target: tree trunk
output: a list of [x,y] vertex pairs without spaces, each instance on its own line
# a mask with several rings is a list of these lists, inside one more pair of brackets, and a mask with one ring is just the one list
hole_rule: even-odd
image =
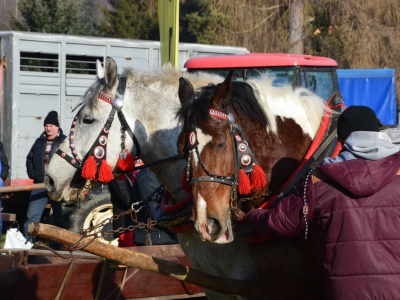
[[288,53],[299,54],[303,54],[304,48],[303,39],[302,41],[304,29],[303,27],[304,17],[304,0],[289,0],[289,35],[288,39],[289,45]]

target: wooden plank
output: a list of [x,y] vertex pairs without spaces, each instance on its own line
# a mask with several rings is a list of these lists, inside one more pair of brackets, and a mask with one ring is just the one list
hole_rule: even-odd
[[[125,270],[127,270],[126,281],[119,297],[125,299],[156,299],[160,300],[173,299],[179,299],[204,296],[203,289],[197,286],[179,281],[162,275],[122,265],[118,267],[113,261],[106,261],[102,257],[80,251],[73,252],[73,268],[70,267],[72,258],[63,259],[52,252],[47,250],[35,249],[25,250],[29,255],[29,263],[25,266],[16,255],[24,251],[3,249],[0,252],[7,255],[0,255],[0,276],[0,293],[5,296],[3,300],[12,299],[28,299],[30,294],[34,292],[36,286],[35,295],[40,295],[40,299],[53,299],[57,297],[61,300],[90,299],[94,299],[99,286],[101,271],[105,262],[107,264],[104,281],[100,289],[100,299],[115,299],[121,289],[121,285],[124,279]],[[131,249],[147,253],[153,251],[159,255],[166,253],[182,255],[182,251],[178,245],[159,245],[153,246],[135,247]],[[168,261],[176,263],[189,264],[187,257],[163,257]],[[18,282],[22,282],[28,291],[20,290]],[[70,251],[60,251],[65,255]]]
[[2,219],[4,221],[16,221],[16,214],[8,213],[1,213]]
[[232,295],[252,296],[250,297],[265,299],[267,294],[264,286],[258,282],[225,278],[220,277],[199,271],[177,263],[130,250],[109,245],[87,238],[83,238],[77,234],[61,228],[51,225],[31,222],[28,226],[28,233],[32,235],[64,245],[75,245],[79,242],[81,244],[80,248],[85,251],[106,258],[110,260],[117,261],[121,264],[134,268],[139,268],[145,272],[154,273],[149,276],[160,275],[168,276],[164,280],[173,278],[188,283],[200,286],[204,288],[213,290],[220,293]]
[[0,193],[21,192],[19,191],[29,191],[36,190],[45,189],[45,187],[44,183],[38,183],[36,184],[21,186],[6,186],[0,187]]

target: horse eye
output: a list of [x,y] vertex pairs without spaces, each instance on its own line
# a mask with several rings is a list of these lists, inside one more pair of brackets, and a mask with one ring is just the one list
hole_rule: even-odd
[[92,124],[94,121],[94,119],[88,118],[84,118],[83,121],[84,124]]
[[220,142],[222,143],[217,144],[217,150],[223,149],[225,147],[226,143],[224,142]]

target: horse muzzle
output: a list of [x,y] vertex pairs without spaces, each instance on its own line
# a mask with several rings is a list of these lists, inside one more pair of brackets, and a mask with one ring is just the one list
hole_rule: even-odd
[[44,184],[48,192],[49,197],[53,200],[58,201],[62,200],[64,190],[58,190],[54,180],[50,177],[51,176],[46,175],[44,180]]

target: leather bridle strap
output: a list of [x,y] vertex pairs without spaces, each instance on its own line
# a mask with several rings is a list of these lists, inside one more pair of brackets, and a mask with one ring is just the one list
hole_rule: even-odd
[[136,152],[135,151],[135,156],[137,157],[139,156],[141,152],[139,143],[133,132],[130,127],[126,120],[126,119],[122,111],[118,109],[117,113],[118,117],[122,127],[121,126],[121,131],[127,131],[129,135],[134,143]]
[[55,152],[57,154],[64,159],[70,164],[77,169],[81,169],[82,167],[82,165],[75,159],[68,155],[63,151],[58,148]]
[[[235,177],[233,176],[225,176],[217,175],[213,174],[207,170],[200,158],[200,154],[199,153],[197,145],[194,149],[198,158],[198,160],[203,170],[208,176],[202,176],[194,178],[190,180],[190,186],[197,182],[202,182],[206,181],[211,182],[215,182],[232,186],[235,185]],[[188,166],[190,166],[190,154],[188,157]]]

